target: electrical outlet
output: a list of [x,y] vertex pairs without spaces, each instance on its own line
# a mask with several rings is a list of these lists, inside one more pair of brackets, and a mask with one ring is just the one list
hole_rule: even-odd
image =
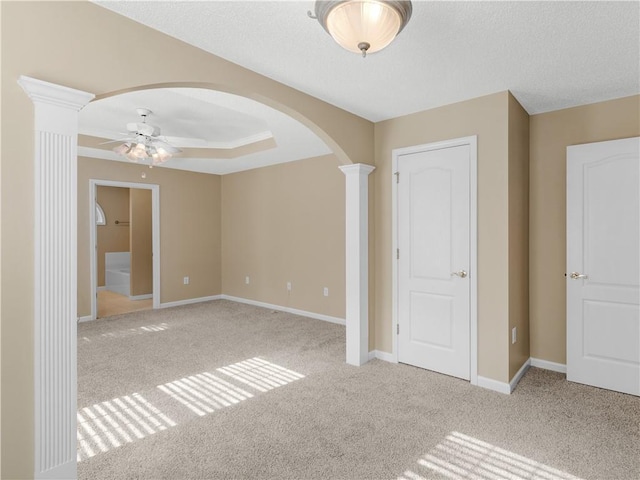
[[328,287],[324,287],[323,291],[323,295],[326,297],[330,296],[329,295],[329,291]]
[[517,339],[517,327],[513,327],[512,330],[511,335],[512,339],[511,337],[512,344],[515,344]]
[[249,285],[248,284],[250,283],[250,279],[249,276],[246,276],[245,279],[245,284]]
[[287,282],[287,291],[291,292],[292,288],[292,284],[291,282]]
[[185,285],[189,285],[190,281],[190,280],[189,276],[185,276],[183,279],[183,284]]

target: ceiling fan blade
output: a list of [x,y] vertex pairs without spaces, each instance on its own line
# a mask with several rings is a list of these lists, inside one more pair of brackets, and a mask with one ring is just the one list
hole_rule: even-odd
[[113,143],[122,142],[132,141],[134,140],[130,137],[125,137],[123,138],[117,139],[104,142],[97,144],[100,145],[104,145]]
[[157,139],[153,139],[152,144],[153,142],[154,146],[159,147],[163,149],[168,153],[173,154],[180,153],[183,151],[178,148],[162,140]]

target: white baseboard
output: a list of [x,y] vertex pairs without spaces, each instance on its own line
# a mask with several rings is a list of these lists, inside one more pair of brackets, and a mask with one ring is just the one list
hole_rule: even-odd
[[342,325],[346,325],[346,321],[341,318],[296,309],[248,299],[223,294],[219,296],[222,299],[236,302],[270,309],[307,317]]
[[511,394],[511,389],[510,384],[505,382],[500,382],[486,377],[478,376],[478,381],[477,386],[505,394]]
[[78,318],[78,323],[90,321],[96,320],[94,319],[93,319],[91,315],[86,315],[88,316],[82,316]]
[[153,298],[153,294],[145,294],[143,295],[129,296],[129,300],[135,301],[140,300],[151,299]]
[[161,303],[158,308],[168,308],[178,306],[191,304],[205,302],[209,301],[222,299],[224,297],[221,295],[216,295],[212,296],[202,297],[181,300],[171,302]]
[[557,372],[562,373],[566,373],[566,365],[539,359],[531,358],[524,363],[520,369],[514,376],[509,384],[484,377],[478,376],[478,386],[496,391],[501,393],[510,394],[515,388],[518,383],[530,367],[535,367]]
[[531,364],[531,359],[527,359],[520,369],[519,370],[514,376],[509,383],[510,390],[509,394],[513,392],[516,386],[527,371],[530,368]]
[[97,291],[103,291],[107,290],[106,286],[98,286],[97,289]]
[[371,360],[375,358],[380,359],[380,360],[392,363],[397,363],[394,357],[391,353],[388,353],[383,351],[375,350],[374,350],[369,352],[369,360]]
[[539,368],[557,372],[566,374],[567,368],[565,364],[562,364],[548,361],[531,357],[530,362],[531,366]]

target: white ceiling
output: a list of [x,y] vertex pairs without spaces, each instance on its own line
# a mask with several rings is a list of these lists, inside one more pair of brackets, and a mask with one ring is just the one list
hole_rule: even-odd
[[[216,158],[214,150],[205,158],[180,154],[170,159],[163,167],[216,174],[224,174],[323,155],[331,153],[331,149],[309,129],[299,122],[277,110],[253,100],[223,92],[190,88],[163,88],[131,92],[91,102],[79,113],[79,134],[117,140],[125,135],[127,123],[142,121],[135,111],[138,107],[150,109],[153,113],[148,118],[146,122],[161,128],[162,138],[177,147],[206,149],[232,149],[270,138],[275,141],[276,147],[232,158]],[[116,154],[109,149],[79,146],[78,153],[82,156],[128,162],[125,158]]]
[[307,17],[307,10],[313,10],[314,1],[208,1],[196,2],[100,1],[96,3],[151,27],[373,121],[378,121],[510,89],[529,113],[533,114],[640,93],[640,2],[430,2],[413,0],[413,17],[406,28],[388,48],[364,59],[338,47],[316,21]]

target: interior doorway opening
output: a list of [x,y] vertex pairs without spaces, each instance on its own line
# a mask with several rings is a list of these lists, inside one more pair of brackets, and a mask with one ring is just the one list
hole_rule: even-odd
[[[159,308],[160,304],[159,189],[158,185],[91,179],[90,184],[90,220],[91,316],[91,320],[118,314],[150,308]],[[101,209],[103,218],[98,218]]]

